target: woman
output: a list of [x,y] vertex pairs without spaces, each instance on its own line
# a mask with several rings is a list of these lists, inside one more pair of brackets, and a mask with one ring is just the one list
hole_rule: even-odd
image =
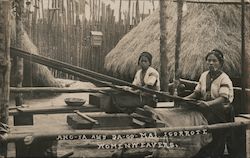
[[134,79],[133,84],[137,86],[141,86],[145,88],[148,88],[159,91],[160,89],[160,84],[159,73],[155,69],[151,67],[152,60],[152,56],[150,53],[146,52],[142,52],[139,57],[138,62],[138,66],[139,64],[140,68],[137,72]]
[[[127,87],[127,90],[131,90],[135,93],[139,93],[137,94],[124,93],[119,93],[115,95],[113,93],[112,97],[112,101],[114,106],[120,111],[128,113],[132,113],[138,107],[142,107],[145,105],[152,106],[150,107],[154,107],[156,106],[156,102],[155,97],[150,94],[142,92],[138,90],[131,89],[130,87]],[[155,90],[159,91],[160,89],[160,84],[159,73],[155,69],[151,67],[152,59],[152,55],[148,52],[142,52],[139,57],[138,62],[138,66],[139,64],[140,68],[136,73],[134,80],[132,84],[138,86]]]
[[[234,95],[233,92],[233,87],[232,82],[229,77],[226,73],[222,71],[222,68],[224,61],[223,53],[219,49],[215,49],[210,52],[205,57],[209,70],[202,73],[198,84],[195,89],[193,93],[185,98],[187,99],[191,98],[192,99],[197,99],[201,100],[198,104],[200,108],[202,113],[210,124],[227,122],[231,120],[229,120],[228,115],[225,110],[225,105],[229,105],[229,107],[231,102],[232,103]],[[224,151],[225,141],[225,131],[221,129],[212,133],[213,137],[213,141],[196,156],[199,157],[205,157],[209,156],[217,158],[222,156]]]

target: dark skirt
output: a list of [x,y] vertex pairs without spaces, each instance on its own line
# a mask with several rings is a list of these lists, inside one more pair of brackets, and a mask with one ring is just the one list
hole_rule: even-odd
[[[231,140],[232,132],[233,131],[226,129],[218,129],[211,132],[213,138],[212,142],[200,150],[200,152],[193,158],[209,158],[207,157],[214,158],[218,158],[223,157],[225,146],[226,143],[229,151],[232,144]],[[225,105],[221,105],[204,109],[199,109],[199,110],[204,116],[207,120],[209,124],[232,122],[234,121],[234,112],[233,107],[229,104]]]

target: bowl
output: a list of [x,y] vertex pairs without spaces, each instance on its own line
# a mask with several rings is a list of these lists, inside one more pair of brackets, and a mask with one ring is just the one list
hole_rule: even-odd
[[81,105],[85,104],[86,100],[78,98],[65,98],[64,100],[67,105],[70,106],[83,106]]

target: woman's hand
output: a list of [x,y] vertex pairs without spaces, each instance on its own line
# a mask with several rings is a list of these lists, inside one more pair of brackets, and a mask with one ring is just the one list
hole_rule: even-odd
[[205,108],[209,107],[209,106],[208,102],[204,101],[199,101],[197,105],[200,107]]

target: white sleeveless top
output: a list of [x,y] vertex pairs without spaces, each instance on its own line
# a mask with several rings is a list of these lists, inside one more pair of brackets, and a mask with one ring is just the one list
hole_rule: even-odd
[[[211,98],[213,99],[217,98],[221,96],[226,98],[230,103],[232,102],[234,98],[233,85],[231,80],[227,74],[223,72],[222,73],[222,74],[211,83]],[[206,94],[206,79],[209,71],[206,71],[202,73],[198,83],[195,89],[195,92],[200,93],[202,98],[204,98]]]
[[[149,85],[155,87],[152,89],[159,91],[160,89],[160,84],[159,73],[154,68],[150,67],[147,70],[145,75],[143,81],[145,84],[145,85]],[[141,69],[137,71],[133,82],[132,84],[139,86],[143,86],[143,84],[141,80],[141,75],[142,69]]]

